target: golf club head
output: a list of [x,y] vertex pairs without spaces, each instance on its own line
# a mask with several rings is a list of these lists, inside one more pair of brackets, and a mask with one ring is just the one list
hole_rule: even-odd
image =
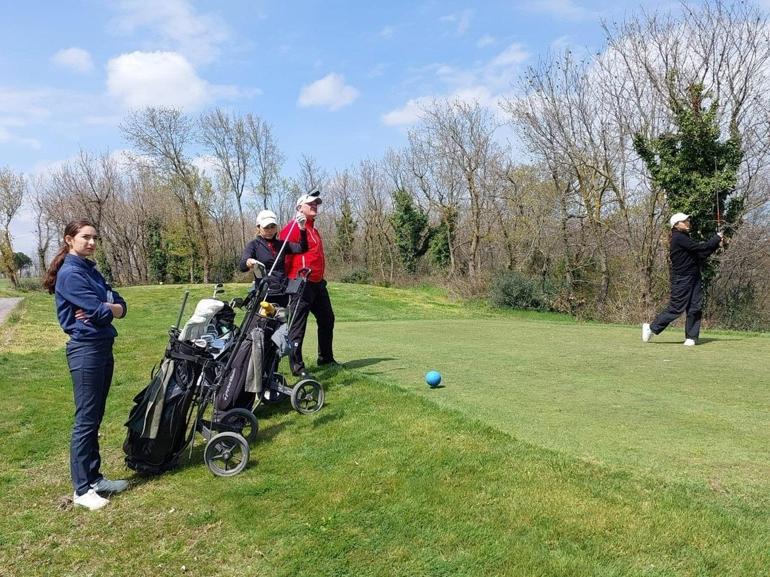
[[253,271],[255,278],[264,278],[266,275],[266,266],[260,261],[256,261],[254,266]]

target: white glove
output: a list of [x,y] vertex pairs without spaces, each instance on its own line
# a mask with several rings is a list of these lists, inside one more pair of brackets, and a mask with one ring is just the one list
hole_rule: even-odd
[[300,230],[304,230],[307,219],[305,215],[303,214],[298,212],[295,218],[296,221],[300,229]]

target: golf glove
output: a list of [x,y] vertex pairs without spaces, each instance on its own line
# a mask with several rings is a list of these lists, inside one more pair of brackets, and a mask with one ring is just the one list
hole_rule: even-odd
[[297,213],[296,217],[296,221],[300,229],[304,229],[307,219],[305,215],[301,213]]

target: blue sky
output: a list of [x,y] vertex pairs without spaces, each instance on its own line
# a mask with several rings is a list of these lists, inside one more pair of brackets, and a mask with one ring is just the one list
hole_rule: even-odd
[[[406,129],[416,121],[420,103],[442,97],[474,98],[489,104],[513,92],[518,74],[553,49],[602,49],[601,18],[618,20],[639,8],[638,2],[602,2],[577,0],[475,1],[401,1],[378,2],[321,0],[286,1],[206,0],[69,0],[65,2],[31,1],[4,3],[0,31],[0,164],[32,174],[76,155],[81,148],[95,154],[127,147],[117,127],[128,109],[150,105],[172,105],[195,114],[215,106],[242,113],[251,112],[270,122],[286,158],[285,175],[294,174],[301,154],[311,155],[330,172],[350,166],[365,158],[380,158],[388,148],[404,145]],[[24,213],[13,228],[17,250],[33,250],[29,217]],[[645,2],[647,10],[665,4]]]

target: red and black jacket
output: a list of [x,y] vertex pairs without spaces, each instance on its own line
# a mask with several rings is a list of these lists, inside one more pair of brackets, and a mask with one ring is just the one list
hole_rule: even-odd
[[[323,280],[325,272],[325,260],[323,242],[317,229],[315,229],[312,221],[308,220],[306,224],[308,247],[307,251],[300,254],[288,254],[285,259],[286,269],[286,274],[288,278],[296,278],[298,271],[304,268],[311,268],[311,273],[308,279],[311,282],[319,282]],[[300,232],[299,228],[294,221],[290,221],[280,232],[280,236],[284,238],[288,238],[289,242],[298,242],[300,237]]]

